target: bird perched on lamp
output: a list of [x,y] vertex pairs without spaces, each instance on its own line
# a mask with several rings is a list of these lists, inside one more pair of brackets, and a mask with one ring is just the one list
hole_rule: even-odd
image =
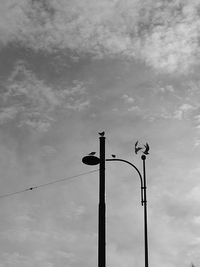
[[96,153],[97,152],[92,152],[87,155],[95,155]]
[[138,140],[135,144],[135,154],[139,153],[137,152],[139,151],[143,148],[142,147],[138,147]]
[[150,154],[149,153],[149,150],[150,148],[147,142],[145,146],[144,144],[145,150],[142,152],[146,155]]

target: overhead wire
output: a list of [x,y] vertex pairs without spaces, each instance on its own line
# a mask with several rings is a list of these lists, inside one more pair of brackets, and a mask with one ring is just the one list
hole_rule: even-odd
[[0,195],[0,198],[3,198],[11,196],[18,194],[24,193],[25,192],[34,190],[39,188],[44,187],[58,183],[62,182],[83,176],[89,174],[99,171],[99,169],[98,169],[91,171],[83,173],[82,173],[75,175],[60,179],[56,180],[46,183],[41,184],[34,186],[21,190],[5,194]]
[[62,182],[76,178],[89,174],[99,171],[99,169],[97,169],[92,171],[91,171],[71,176],[61,179],[56,180],[46,183],[40,184],[36,186],[34,186],[21,190],[13,192],[0,195],[0,199],[3,198],[11,196],[18,194],[24,193],[25,192],[34,190],[39,188],[48,186],[54,184]]

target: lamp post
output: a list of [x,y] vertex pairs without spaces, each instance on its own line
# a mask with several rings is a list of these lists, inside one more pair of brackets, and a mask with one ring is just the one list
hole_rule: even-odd
[[148,240],[147,217],[147,207],[146,184],[146,172],[145,165],[146,155],[142,154],[141,158],[143,162],[143,176],[135,165],[128,161],[123,159],[117,158],[113,158],[105,159],[105,141],[104,132],[98,134],[101,136],[99,138],[99,151],[100,149],[99,157],[94,156],[93,153],[91,153],[83,158],[82,161],[84,164],[91,165],[100,165],[99,172],[99,198],[98,221],[98,267],[106,267],[106,213],[105,190],[105,161],[118,161],[126,163],[130,165],[135,169],[138,174],[140,179],[141,191],[141,204],[144,208],[144,241],[145,267],[148,267]]
[[91,165],[100,165],[99,172],[99,196],[98,217],[98,267],[105,267],[106,265],[106,214],[105,193],[105,138],[103,133],[99,138],[99,148],[100,152],[99,154],[99,158],[93,155],[90,155],[83,157],[82,161],[84,164]]

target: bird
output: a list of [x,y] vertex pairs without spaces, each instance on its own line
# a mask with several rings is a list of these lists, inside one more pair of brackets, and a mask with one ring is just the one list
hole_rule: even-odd
[[26,190],[33,190],[37,188],[37,186],[33,186],[35,187],[31,187]]
[[103,132],[99,132],[98,134],[103,137],[105,134],[104,130]]
[[140,149],[141,151],[142,147],[138,147],[138,141],[136,141],[135,146],[135,154],[137,154]]
[[112,154],[111,156],[114,158],[116,158],[116,155]]
[[97,152],[92,152],[87,155],[95,155],[96,153]]
[[145,150],[142,152],[146,155],[150,154],[149,153],[149,150],[150,148],[147,142],[145,146],[144,144]]

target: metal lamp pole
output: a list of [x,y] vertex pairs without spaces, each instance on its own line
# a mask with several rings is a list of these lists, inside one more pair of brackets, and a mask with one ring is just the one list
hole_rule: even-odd
[[99,205],[98,228],[98,267],[106,267],[106,213],[105,190],[105,161],[119,161],[124,162],[130,165],[135,169],[139,176],[141,185],[141,205],[144,206],[144,240],[145,262],[145,267],[148,267],[148,240],[147,217],[147,211],[146,180],[146,173],[145,164],[146,156],[143,154],[141,158],[143,162],[143,176],[135,165],[128,161],[120,158],[115,158],[105,159],[105,141],[104,132],[100,133],[99,142],[100,151],[99,158],[93,155],[93,152],[87,156],[83,157],[82,162],[88,165],[100,165],[99,172]]
[[143,187],[144,201],[143,199],[144,207],[144,235],[145,251],[145,267],[148,267],[148,237],[147,220],[147,205],[146,188],[147,188],[146,185],[146,175],[145,164],[146,156],[144,155],[143,154],[141,158],[143,161],[143,181],[144,185]]
[[105,267],[106,265],[106,213],[105,194],[105,138],[106,137],[102,136],[99,138],[100,150],[100,161],[99,180],[99,208],[98,227],[98,266],[101,267]]
[[120,159],[118,158],[106,159],[106,161],[119,161],[124,162],[130,165],[135,169],[139,176],[141,184],[141,203],[143,207],[144,205],[144,243],[145,261],[145,267],[148,267],[148,237],[147,220],[147,203],[146,188],[147,190],[146,183],[146,173],[145,164],[146,156],[142,154],[141,158],[143,161],[143,177],[140,172],[136,166],[130,162],[126,160]]
[[106,212],[105,191],[105,140],[104,133],[101,133],[99,139],[99,148],[100,152],[99,154],[99,158],[93,155],[95,152],[90,153],[88,156],[83,157],[82,161],[84,164],[91,165],[100,165],[99,172],[99,195],[98,216],[98,267],[105,267],[106,265]]

